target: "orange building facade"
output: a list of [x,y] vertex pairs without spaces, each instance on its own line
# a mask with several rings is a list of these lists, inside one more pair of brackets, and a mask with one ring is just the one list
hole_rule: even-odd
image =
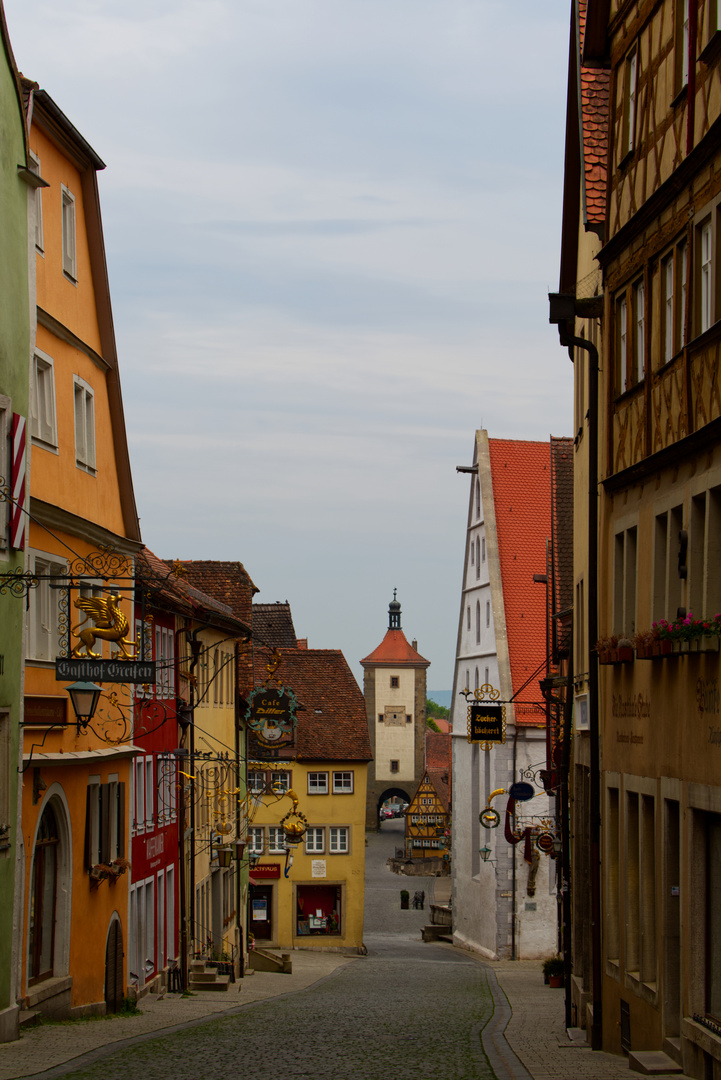
[[[47,185],[36,190],[35,257],[37,332],[31,368],[31,484],[28,569],[33,578],[28,592],[22,809],[25,900],[23,914],[20,998],[25,1004],[59,1016],[112,1011],[121,1003],[127,982],[123,956],[127,935],[129,837],[126,824],[132,758],[132,686],[105,681],[94,720],[87,724],[77,722],[66,688],[77,676],[55,677],[58,657],[134,657],[133,646],[123,642],[122,619],[133,625],[134,553],[141,547],[123,419],[96,175],[105,165],[45,92],[25,81],[32,166]],[[79,598],[106,603],[111,592],[118,596],[116,617],[106,639],[81,645],[75,631],[95,625],[77,603]]]

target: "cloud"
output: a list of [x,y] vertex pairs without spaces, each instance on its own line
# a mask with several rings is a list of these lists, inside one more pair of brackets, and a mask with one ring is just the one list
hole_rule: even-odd
[[546,293],[558,277],[568,0],[222,0],[4,0],[18,66],[44,86],[109,166],[99,179],[129,442],[143,535],[159,555],[242,559],[267,600],[290,599],[299,632],[316,644],[344,648],[351,664],[383,638],[393,586],[399,586],[406,629],[433,663],[432,684],[451,685],[469,484],[454,468],[470,459],[474,430],[483,423],[493,436],[542,438],[571,431],[571,366],[547,320]]

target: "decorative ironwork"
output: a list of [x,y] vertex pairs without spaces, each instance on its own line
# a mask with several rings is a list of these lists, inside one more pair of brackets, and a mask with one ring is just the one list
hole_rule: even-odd
[[66,659],[69,657],[70,635],[70,615],[69,611],[70,595],[70,589],[61,589],[58,604],[58,641],[59,643],[58,654],[59,659]]
[[10,591],[10,594],[18,598],[27,597],[31,589],[39,588],[40,583],[40,579],[38,575],[18,569],[7,573],[0,574],[0,596]]
[[126,556],[118,552],[109,545],[101,545],[99,549],[71,560],[69,567],[69,577],[74,578],[88,577],[93,578],[100,578],[106,581],[117,579],[132,580],[134,576],[132,564]]

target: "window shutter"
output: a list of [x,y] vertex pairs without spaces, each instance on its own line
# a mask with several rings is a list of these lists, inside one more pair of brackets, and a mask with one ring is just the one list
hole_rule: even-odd
[[110,860],[110,808],[109,803],[110,799],[109,784],[100,784],[100,862],[107,864]]
[[119,783],[117,787],[117,854],[118,858],[125,858],[125,783]]
[[91,799],[92,793],[92,789],[89,785],[86,792],[86,809],[85,832],[85,859],[84,864],[88,872],[92,864],[91,842],[92,840],[92,803]]

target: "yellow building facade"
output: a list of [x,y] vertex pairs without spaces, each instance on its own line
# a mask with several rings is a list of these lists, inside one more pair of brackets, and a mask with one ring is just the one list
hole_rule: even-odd
[[[251,881],[248,909],[248,930],[258,947],[336,949],[362,946],[363,936],[367,770],[370,752],[363,697],[341,651],[294,648],[277,650],[280,661],[276,674],[298,699],[297,725],[290,743],[277,747],[254,734],[248,734],[248,787],[251,803],[248,830]],[[307,829],[298,846],[288,847],[282,821],[295,808],[302,816]],[[266,650],[254,644],[260,657]]]

